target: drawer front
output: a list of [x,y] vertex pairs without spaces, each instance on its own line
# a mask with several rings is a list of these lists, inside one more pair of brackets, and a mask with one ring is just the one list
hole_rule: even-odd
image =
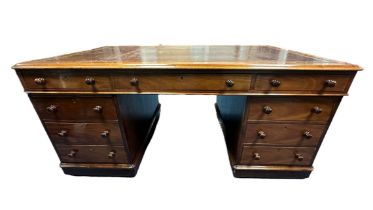
[[60,157],[61,162],[68,163],[68,162],[75,163],[127,163],[127,155],[122,146],[56,146]]
[[329,120],[331,116],[336,100],[335,98],[328,97],[262,97],[257,97],[255,98],[251,98],[249,99],[247,116],[248,114],[248,121],[255,120],[268,120],[291,121],[316,121],[325,122]]
[[264,91],[316,91],[320,93],[325,92],[347,92],[350,84],[353,78],[353,75],[338,75],[330,74],[324,75],[302,74],[295,74],[291,75],[287,74],[282,75],[280,74],[265,74],[257,76],[255,84],[255,90]]
[[254,146],[250,146],[244,145],[242,153],[241,164],[256,165],[287,165],[302,166],[311,165],[316,149],[311,147],[276,147]]
[[56,71],[52,71],[26,71],[22,72],[23,81],[25,90],[29,90],[50,91],[54,90],[81,91],[107,91],[111,90],[111,84],[110,77],[102,75],[95,73],[90,73],[87,71],[82,72]]
[[64,123],[47,122],[45,125],[51,139],[55,144],[68,145],[123,145],[121,131],[117,123]]
[[176,92],[199,91],[249,91],[251,80],[251,75],[233,74],[229,75],[229,74],[181,74],[140,74],[133,77],[125,76],[116,76],[114,83],[115,89],[124,91],[145,92],[156,92],[163,91]]
[[33,104],[41,119],[46,121],[67,120],[99,121],[112,120],[117,120],[117,116],[114,101],[112,97],[47,97],[30,97]]
[[271,145],[294,146],[317,146],[319,142],[324,131],[324,125],[302,124],[277,124],[269,123],[264,124],[248,123],[247,125],[245,138],[243,143],[249,144],[262,145]]

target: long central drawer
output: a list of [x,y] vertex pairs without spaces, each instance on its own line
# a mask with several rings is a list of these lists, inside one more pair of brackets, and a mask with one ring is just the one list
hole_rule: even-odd
[[158,75],[150,74],[137,74],[132,76],[124,75],[118,75],[114,77],[114,86],[116,90],[122,91],[141,92],[178,91],[182,92],[189,91],[243,91],[248,92],[251,84],[251,74],[156,74]]

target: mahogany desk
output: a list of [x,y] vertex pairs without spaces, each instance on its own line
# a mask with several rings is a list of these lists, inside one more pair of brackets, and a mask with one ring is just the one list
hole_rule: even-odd
[[217,95],[216,112],[225,136],[231,167],[235,177],[286,178],[307,178],[313,169],[312,164],[342,97],[345,96],[357,71],[362,70],[359,66],[269,46],[108,46],[91,50],[17,64],[13,67],[16,71],[61,161],[60,165],[65,174],[96,176],[135,176],[147,146],[151,138],[160,114],[160,105],[158,101],[158,94],[210,94]]

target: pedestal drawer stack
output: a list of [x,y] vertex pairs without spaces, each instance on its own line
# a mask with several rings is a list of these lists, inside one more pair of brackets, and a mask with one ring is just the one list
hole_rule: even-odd
[[74,97],[68,96],[64,97],[42,96],[30,96],[34,106],[45,126],[47,132],[57,151],[62,162],[67,163],[128,163],[128,149],[123,145],[124,140],[120,123],[118,117],[116,107],[113,96],[103,96],[94,98],[87,96]]
[[241,164],[260,165],[284,165],[311,166],[317,147],[320,142],[322,137],[327,129],[327,125],[338,102],[338,98],[306,97],[250,97],[247,106],[247,112],[246,129],[245,134],[242,138],[242,153],[240,161]]
[[315,156],[324,137],[335,112],[342,98],[347,92],[353,78],[355,74],[335,73],[314,74],[310,73],[296,74],[259,74],[254,77],[253,92],[260,92],[266,94],[258,96],[218,96],[216,107],[224,129],[233,172],[236,177],[261,177],[304,178],[309,176]]
[[[30,93],[29,96],[48,134],[61,161],[61,166],[65,173],[75,175],[122,176],[135,176],[138,168],[159,116],[160,107],[157,95],[144,95],[140,96],[128,95],[97,94],[97,92],[112,90],[111,76],[105,76],[102,72],[90,71],[71,71],[62,73],[61,71],[26,71],[19,74],[26,90],[35,90],[43,93]],[[60,94],[65,91],[72,92],[83,91],[87,94]]]

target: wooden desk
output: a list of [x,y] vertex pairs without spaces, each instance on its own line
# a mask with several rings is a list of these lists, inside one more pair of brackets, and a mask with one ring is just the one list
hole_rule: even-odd
[[311,174],[314,159],[341,100],[345,96],[357,71],[362,70],[359,66],[269,46],[108,46],[91,50],[17,64],[13,67],[16,71],[61,161],[60,166],[66,174],[97,176],[135,176],[146,148],[151,138],[160,114],[160,105],[158,101],[158,94],[217,94],[216,111],[224,133],[230,161],[234,176],[239,177],[284,178],[306,178]]

